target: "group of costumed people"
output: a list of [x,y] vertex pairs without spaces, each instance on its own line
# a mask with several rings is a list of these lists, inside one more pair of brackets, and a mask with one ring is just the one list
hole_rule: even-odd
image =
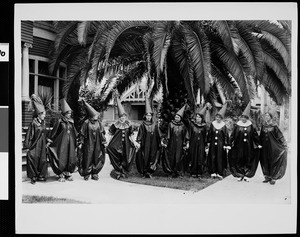
[[265,120],[259,136],[249,117],[251,105],[249,103],[235,125],[230,135],[224,121],[227,103],[215,114],[215,120],[208,126],[205,120],[206,105],[202,108],[196,106],[192,118],[183,119],[187,104],[183,106],[175,115],[173,120],[166,126],[159,112],[155,118],[149,97],[146,92],[145,101],[145,112],[143,121],[139,127],[136,139],[134,139],[134,130],[121,103],[120,97],[116,96],[119,119],[110,126],[107,135],[100,119],[100,113],[96,110],[83,99],[88,116],[81,127],[80,132],[76,130],[72,116],[72,110],[64,98],[60,100],[61,115],[56,121],[51,132],[47,133],[45,122],[45,107],[35,94],[31,96],[34,110],[34,118],[27,131],[24,144],[27,149],[27,175],[33,185],[38,181],[46,181],[48,172],[47,156],[53,172],[58,176],[58,182],[73,181],[72,175],[77,168],[84,180],[99,180],[99,174],[105,163],[105,154],[107,153],[116,174],[117,179],[128,177],[134,162],[139,173],[145,178],[151,178],[160,165],[164,172],[175,178],[183,176],[187,173],[196,178],[201,178],[204,173],[209,173],[212,178],[222,179],[228,170],[239,181],[249,181],[255,174],[260,162],[265,179],[263,182],[273,184],[285,174],[287,163],[287,142],[276,124],[272,122],[273,115],[270,111],[265,113]]

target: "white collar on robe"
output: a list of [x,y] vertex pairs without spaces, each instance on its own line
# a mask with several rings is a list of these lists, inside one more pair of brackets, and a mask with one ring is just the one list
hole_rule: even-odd
[[243,121],[238,121],[236,124],[243,127],[247,127],[253,124],[252,123],[249,119],[246,123],[241,122]]
[[224,126],[225,126],[224,120],[223,122],[222,120],[219,124],[217,121],[213,121],[212,123],[213,125],[216,129],[220,129]]

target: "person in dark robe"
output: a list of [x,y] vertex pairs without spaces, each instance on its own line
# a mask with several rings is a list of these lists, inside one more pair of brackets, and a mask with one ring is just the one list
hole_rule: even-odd
[[146,108],[143,122],[140,126],[138,132],[136,140],[139,145],[139,148],[137,152],[136,159],[136,166],[139,173],[145,178],[152,178],[152,174],[154,173],[157,168],[157,166],[159,155],[160,138],[158,125],[153,121],[153,114],[150,101],[148,96],[146,93],[145,100],[145,104]]
[[208,142],[209,146],[208,159],[208,168],[212,178],[218,178],[222,179],[225,174],[225,170],[227,167],[227,158],[226,149],[228,149],[228,143],[229,137],[226,125],[222,119],[224,118],[227,106],[227,102],[224,105],[216,115],[214,120],[211,124],[208,133]]
[[249,103],[241,116],[241,120],[237,122],[229,139],[229,143],[231,148],[230,153],[231,151],[229,166],[230,164],[230,170],[233,176],[238,178],[238,181],[243,181],[249,182],[249,178],[251,178],[255,175],[258,164],[259,158],[259,150],[256,148],[261,148],[259,137],[256,130],[253,125],[249,119],[250,113],[250,103]]
[[80,167],[80,175],[84,177],[84,180],[88,180],[90,176],[94,180],[98,180],[99,178],[98,174],[102,169],[105,163],[105,146],[106,142],[105,131],[99,117],[100,113],[96,111],[93,107],[83,100],[88,114],[90,119],[86,119],[82,126],[79,137],[80,137],[80,149],[82,149],[82,157]]
[[165,147],[166,142],[165,141],[167,132],[168,124],[163,120],[162,115],[160,112],[157,112],[156,116],[157,120],[157,125],[160,141],[159,147],[157,155],[158,156],[157,160],[157,164],[158,168],[160,166],[167,174],[167,168],[165,167],[166,159],[166,145]]
[[77,153],[76,155],[77,137],[78,133],[77,132],[74,125],[74,121],[71,117],[72,111],[65,99],[61,99],[60,104],[62,113],[61,117],[56,120],[52,129],[50,137],[48,141],[50,163],[53,170],[56,175],[58,175],[58,181],[61,182],[69,181],[73,181],[72,173],[73,173],[76,167],[77,163]]
[[188,170],[192,176],[192,177],[197,178],[201,176],[204,173],[206,165],[206,157],[205,148],[207,144],[207,131],[206,124],[204,118],[204,113],[206,108],[205,106],[202,110],[198,107],[196,107],[194,115],[195,113],[194,118],[190,120],[189,125],[189,135],[190,139],[189,144],[189,168]]
[[276,180],[281,179],[285,174],[287,163],[287,144],[285,139],[282,133],[276,124],[272,120],[273,116],[271,112],[266,112],[264,118],[265,116],[265,122],[261,128],[260,139],[262,146],[260,157],[260,162],[263,174],[265,178],[264,183],[269,183],[273,185],[275,184]]
[[184,105],[176,114],[173,121],[170,122],[168,126],[167,135],[165,141],[167,145],[166,157],[164,167],[165,165],[165,171],[170,174],[175,178],[180,176],[181,178],[183,175],[183,163],[185,150],[187,150],[189,146],[189,134],[187,128],[182,121],[183,116],[186,105]]
[[136,153],[136,149],[138,146],[134,141],[132,137],[134,133],[133,128],[130,122],[127,118],[127,115],[122,105],[120,99],[116,96],[119,120],[110,126],[109,130],[109,134],[111,138],[107,147],[107,153],[109,156],[112,165],[117,174],[117,179],[123,178],[127,178],[130,171],[131,171],[132,165],[135,159]]
[[31,101],[34,112],[34,116],[33,120],[29,126],[26,135],[25,134],[24,146],[27,150],[27,165],[26,163],[27,177],[31,179],[31,184],[35,184],[37,180],[38,181],[46,181],[47,177],[47,167],[48,167],[47,163],[46,152],[47,136],[47,132],[45,123],[45,119],[46,113],[45,108],[42,102],[39,97],[34,94],[31,97]]

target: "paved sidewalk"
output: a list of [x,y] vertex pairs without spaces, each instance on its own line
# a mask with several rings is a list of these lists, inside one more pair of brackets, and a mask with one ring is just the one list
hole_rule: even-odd
[[239,182],[231,175],[220,181],[200,191],[196,192],[149,186],[124,182],[116,180],[110,177],[110,173],[112,169],[108,156],[106,162],[102,170],[99,175],[99,181],[92,180],[86,181],[77,173],[73,173],[74,181],[72,182],[67,181],[62,183],[58,182],[50,167],[49,170],[50,176],[47,182],[38,182],[33,186],[26,177],[26,172],[23,171],[22,194],[29,195],[52,196],[52,197],[73,199],[84,202],[102,204],[161,204],[232,204],[291,204],[290,175],[289,161],[285,176],[274,185],[262,183],[263,176],[259,165],[256,175],[248,182]]

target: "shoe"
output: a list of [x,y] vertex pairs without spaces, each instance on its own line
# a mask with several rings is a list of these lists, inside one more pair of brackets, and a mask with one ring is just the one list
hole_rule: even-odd
[[39,177],[38,176],[37,181],[41,181],[45,182],[46,180],[46,178],[44,177]]
[[216,174],[214,172],[212,175],[211,173],[211,178],[215,178],[216,176]]
[[64,177],[59,177],[58,182],[65,182],[66,181]]
[[216,174],[217,178],[221,179],[222,181],[223,177],[221,175],[217,174],[217,176]]
[[237,178],[237,180],[238,182],[243,181],[244,177],[241,177]]
[[36,183],[36,179],[34,178],[32,178],[30,182],[31,182],[31,184],[35,185]]
[[245,177],[244,176],[244,181],[247,182],[249,182],[249,178]]
[[267,177],[265,177],[265,181],[264,179],[263,183],[267,183],[271,181],[271,179]]
[[271,181],[270,179],[270,184],[273,185],[277,182],[276,181],[272,179]]
[[66,176],[66,180],[71,181],[73,181],[73,177],[72,176],[68,176],[67,178]]
[[89,180],[89,174],[88,176],[84,176],[84,180],[86,181]]
[[99,178],[97,174],[93,174],[92,177],[93,180],[99,180]]

